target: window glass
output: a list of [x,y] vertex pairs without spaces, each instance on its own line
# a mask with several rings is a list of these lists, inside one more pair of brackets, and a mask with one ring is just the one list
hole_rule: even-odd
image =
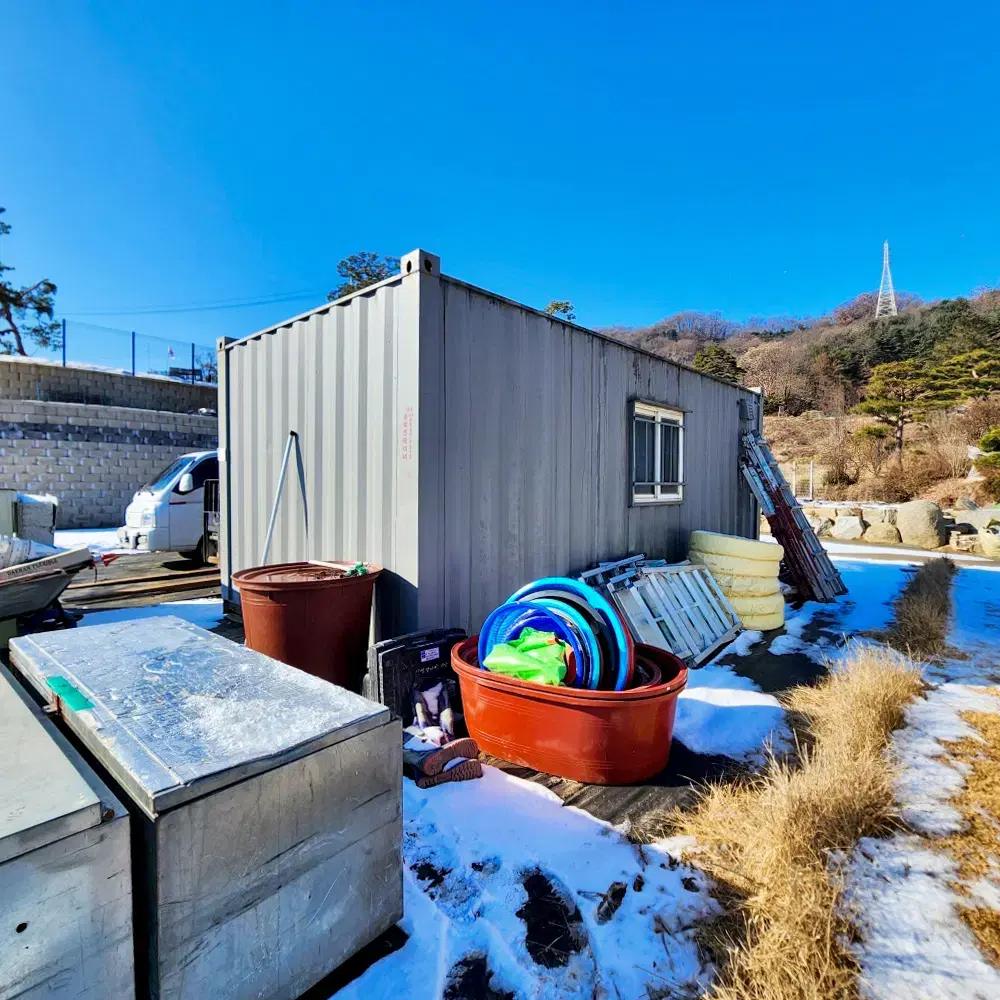
[[654,492],[655,472],[655,422],[638,416],[635,421],[634,435],[635,447],[635,458],[633,479],[636,493],[652,496]]
[[178,476],[188,469],[194,460],[189,457],[177,459],[159,474],[150,482],[141,488],[145,491],[157,492],[165,488],[175,476]]
[[210,457],[201,461],[192,471],[195,490],[202,488],[207,479],[219,479],[219,466],[217,457]]
[[632,493],[634,501],[643,502],[655,501],[676,502],[683,498],[683,428],[684,416],[682,412],[645,403],[635,403],[632,430]]

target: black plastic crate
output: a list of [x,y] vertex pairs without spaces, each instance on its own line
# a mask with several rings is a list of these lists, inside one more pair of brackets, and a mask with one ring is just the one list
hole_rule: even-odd
[[401,718],[405,727],[413,722],[411,693],[416,683],[446,681],[451,704],[457,717],[461,715],[460,697],[457,677],[449,664],[452,647],[467,637],[465,631],[460,629],[439,629],[412,633],[377,643],[369,649],[367,671],[362,680],[362,695],[386,706]]

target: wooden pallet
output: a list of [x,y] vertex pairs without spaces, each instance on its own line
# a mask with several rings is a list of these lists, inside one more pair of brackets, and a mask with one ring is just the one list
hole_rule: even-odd
[[770,525],[773,537],[784,547],[784,563],[801,596],[808,600],[830,602],[848,591],[842,579],[806,518],[804,512],[793,494],[764,438],[754,429],[744,431],[742,439],[741,471]]
[[692,666],[702,664],[743,629],[739,619],[707,569],[687,562],[675,564],[647,560],[639,555],[615,562],[604,563],[580,576],[582,581],[604,592],[624,617],[636,641],[672,652]]

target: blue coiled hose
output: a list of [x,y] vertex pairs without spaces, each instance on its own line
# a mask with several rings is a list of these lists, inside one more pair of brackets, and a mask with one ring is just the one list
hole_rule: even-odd
[[527,601],[509,601],[495,609],[487,619],[480,633],[478,647],[479,666],[483,667],[485,659],[494,646],[518,637],[525,628],[529,627],[542,631],[549,631],[568,644],[574,653],[578,672],[585,671],[590,652],[569,616],[557,612],[540,603]]
[[[535,597],[540,597],[544,591],[546,597],[564,594],[578,601],[582,600],[600,616],[613,638],[610,650],[612,661],[608,666],[609,679],[614,678],[614,690],[623,690],[628,682],[630,665],[629,660],[629,647],[621,620],[616,611],[599,592],[579,581],[568,578],[551,577],[539,579],[522,587],[508,599],[508,603],[517,602],[531,603]],[[595,690],[599,684],[598,670],[592,672],[590,687]]]

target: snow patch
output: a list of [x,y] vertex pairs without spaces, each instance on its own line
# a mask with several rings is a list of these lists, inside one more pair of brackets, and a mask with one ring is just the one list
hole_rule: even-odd
[[[565,804],[551,791],[484,765],[482,779],[421,790],[408,780],[403,782],[404,930],[411,936],[403,948],[381,960],[336,995],[336,1000],[368,1000],[373,996],[404,996],[411,1000],[436,1000],[444,994],[449,977],[465,958],[485,955],[494,989],[512,991],[518,998],[635,997],[672,994],[707,985],[711,970],[702,965],[694,939],[694,923],[719,912],[704,874],[683,864],[659,845],[637,848],[611,826]],[[566,940],[555,940],[549,953],[529,933],[539,883],[548,895],[544,902],[567,922]],[[601,904],[604,896],[614,884],[626,887],[616,910]]]
[[738,760],[760,750],[768,742],[782,737],[784,712],[775,698],[752,688],[699,686],[687,689],[678,701],[674,737],[697,754],[721,754]]
[[769,652],[776,655],[784,655],[805,649],[806,645],[802,638],[803,631],[812,620],[815,614],[822,609],[824,605],[814,602],[806,602],[800,609],[793,611],[787,608],[783,633],[772,640],[768,648]]
[[865,940],[857,950],[864,970],[859,983],[862,996],[891,1000],[902,997],[927,1000],[965,1000],[1000,996],[1000,973],[983,958],[972,933],[955,912],[963,900],[948,884],[957,877],[954,861],[944,853],[928,849],[925,841],[915,835],[898,835],[888,840],[863,839],[856,848],[847,869],[848,887],[844,902]]
[[895,792],[903,820],[917,833],[900,834],[886,840],[864,839],[853,853],[847,871],[846,904],[864,939],[855,949],[862,966],[861,987],[863,995],[891,1000],[901,996],[934,1000],[1000,996],[1000,971],[986,961],[973,935],[958,913],[961,905],[985,905],[1000,911],[1000,878],[985,878],[965,887],[970,896],[960,896],[952,884],[959,881],[956,863],[946,852],[935,849],[935,838],[961,830],[963,819],[952,801],[964,785],[967,768],[948,754],[948,745],[979,734],[960,717],[963,712],[1000,712],[1000,699],[979,685],[997,684],[996,647],[998,639],[1000,592],[996,576],[981,568],[961,567],[954,583],[955,617],[947,642],[966,656],[925,667],[925,678],[938,684],[906,709],[904,728],[894,734],[891,750],[900,765]]
[[131,552],[132,550],[119,548],[117,528],[102,528],[98,529],[67,529],[54,531],[54,545],[59,548],[66,549],[89,547],[92,551],[103,552]]
[[759,751],[770,741],[784,740],[784,712],[775,697],[763,693],[752,680],[738,675],[732,668],[718,663],[719,657],[746,656],[763,635],[757,631],[747,631],[742,633],[711,662],[688,673],[688,685],[678,698],[674,737],[695,753],[720,754],[740,759]]
[[946,683],[929,692],[926,698],[918,700],[906,710],[906,727],[895,734],[892,746],[900,767],[895,790],[905,822],[919,832],[931,835],[945,835],[961,829],[961,817],[950,801],[964,786],[963,768],[949,756],[946,744],[977,737],[976,730],[959,717],[962,712],[1000,712],[1000,699],[962,684]]
[[78,623],[78,627],[107,624],[154,617],[176,616],[204,629],[212,629],[222,620],[224,613],[221,599],[203,598],[139,607],[131,607],[112,610],[87,612]]

